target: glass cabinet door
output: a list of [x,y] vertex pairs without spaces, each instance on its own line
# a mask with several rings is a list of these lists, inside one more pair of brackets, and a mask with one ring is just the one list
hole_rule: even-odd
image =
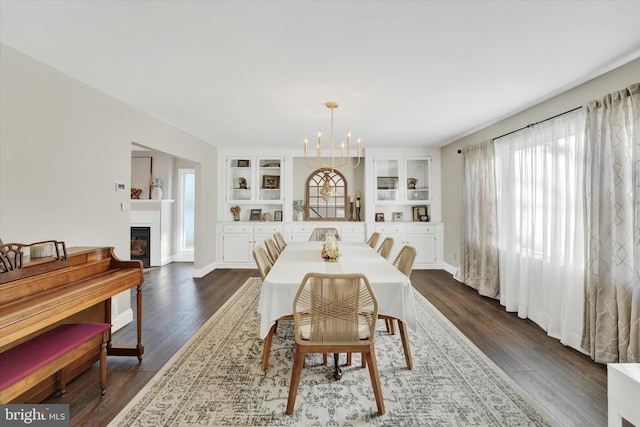
[[412,158],[405,161],[406,182],[404,183],[406,190],[406,201],[430,201],[430,195],[429,189],[430,181],[430,158]]
[[254,187],[253,179],[254,175],[253,170],[253,160],[248,158],[230,158],[228,164],[228,200],[233,201],[251,201],[252,197],[251,191]]
[[400,176],[400,159],[392,159],[376,158],[374,162],[375,180],[375,198],[377,202],[396,202],[400,200],[400,186],[399,182]]
[[281,180],[281,172],[283,159],[279,158],[260,158],[258,161],[258,182],[257,184],[259,188],[258,195],[258,200],[262,202],[281,202],[283,194],[281,190],[282,185]]

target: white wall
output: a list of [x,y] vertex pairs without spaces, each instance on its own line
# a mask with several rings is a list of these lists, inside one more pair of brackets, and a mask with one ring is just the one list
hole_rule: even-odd
[[598,99],[609,93],[623,89],[631,84],[640,82],[640,58],[633,61],[518,114],[458,140],[442,148],[442,212],[445,226],[444,237],[444,262],[458,268],[460,264],[461,236],[461,189],[462,167],[461,155],[457,153],[458,149],[497,137],[530,124],[537,122],[585,104],[591,100]]
[[[0,44],[0,236],[4,242],[31,242],[48,239],[62,240],[69,246],[113,246],[121,259],[129,259],[129,188],[131,169],[131,142],[178,157],[197,162],[197,194],[195,274],[207,272],[215,266],[216,149],[210,145],[4,45]],[[125,192],[114,192],[114,182],[126,183]],[[121,306],[129,306],[129,300],[123,296],[119,300]]]

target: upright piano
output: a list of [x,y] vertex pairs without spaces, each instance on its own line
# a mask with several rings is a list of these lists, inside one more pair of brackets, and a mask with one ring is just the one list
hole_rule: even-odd
[[[107,355],[134,356],[141,360],[144,350],[142,343],[142,285],[144,278],[142,261],[124,261],[117,258],[112,247],[66,247],[63,241],[46,241],[26,245],[17,243],[0,245],[0,353],[5,351],[49,330],[66,323],[92,322],[111,323],[111,297],[136,286],[136,300],[137,342],[135,346],[115,346],[109,339]],[[52,376],[26,390],[12,403],[38,403],[57,390],[57,375]],[[99,359],[99,351],[91,350],[69,364],[65,369],[65,376],[69,379],[76,377]]]

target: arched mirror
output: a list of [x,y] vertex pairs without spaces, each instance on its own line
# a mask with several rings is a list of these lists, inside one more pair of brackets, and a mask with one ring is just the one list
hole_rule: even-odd
[[347,183],[343,175],[337,170],[318,169],[309,176],[306,183],[306,219],[310,221],[342,220],[348,220],[347,204]]

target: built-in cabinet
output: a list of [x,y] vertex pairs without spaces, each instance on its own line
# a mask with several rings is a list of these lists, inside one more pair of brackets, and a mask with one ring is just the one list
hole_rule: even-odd
[[283,225],[272,222],[264,222],[254,225],[249,223],[227,224],[223,225],[222,229],[223,237],[223,262],[226,264],[245,264],[254,262],[252,252],[257,245],[265,246],[263,241],[268,238],[273,238],[273,233],[278,232],[283,233]]
[[[301,169],[291,152],[252,152],[245,150],[221,152],[219,178],[224,184],[224,191],[220,193],[220,203],[217,246],[219,267],[255,267],[252,255],[253,248],[278,231],[288,240],[307,240],[315,227],[335,227],[344,241],[365,241],[375,232],[394,238],[394,245],[390,259],[394,258],[404,244],[414,246],[417,252],[414,268],[443,268],[443,226],[441,222],[440,167],[440,149],[402,149],[371,149],[367,151],[358,176],[350,176],[348,180],[357,182],[357,192],[362,188],[362,198],[358,202],[362,205],[361,221],[293,221],[292,199],[300,199],[306,180],[313,169]],[[240,207],[239,221],[234,221],[230,208]],[[260,211],[261,218],[251,217],[252,211]],[[266,211],[271,214],[266,221],[263,215]]]
[[229,157],[227,160],[227,195],[226,200],[231,203],[237,203],[241,204],[250,203],[273,204],[281,204],[283,199],[283,193],[281,189],[281,182],[284,159],[280,157]]
[[[393,211],[391,217],[383,216],[387,220],[414,221],[429,221],[433,210],[432,194],[430,190],[432,181],[431,172],[432,156],[424,157],[396,157],[392,158],[382,157],[374,157],[372,163],[374,172],[373,177],[373,190],[372,194],[376,207],[388,208],[394,206],[404,206],[408,205],[415,206],[420,209],[407,211],[410,216],[406,218],[404,210]],[[385,213],[378,209],[375,213]],[[403,214],[399,218],[397,213]]]
[[380,234],[379,245],[385,237],[390,237],[394,239],[394,244],[389,259],[394,260],[401,248],[405,245],[409,245],[416,248],[416,258],[414,262],[414,268],[429,267],[437,264],[441,262],[443,256],[442,251],[443,229],[442,224],[405,223],[396,222],[387,224],[377,223],[374,230]]

